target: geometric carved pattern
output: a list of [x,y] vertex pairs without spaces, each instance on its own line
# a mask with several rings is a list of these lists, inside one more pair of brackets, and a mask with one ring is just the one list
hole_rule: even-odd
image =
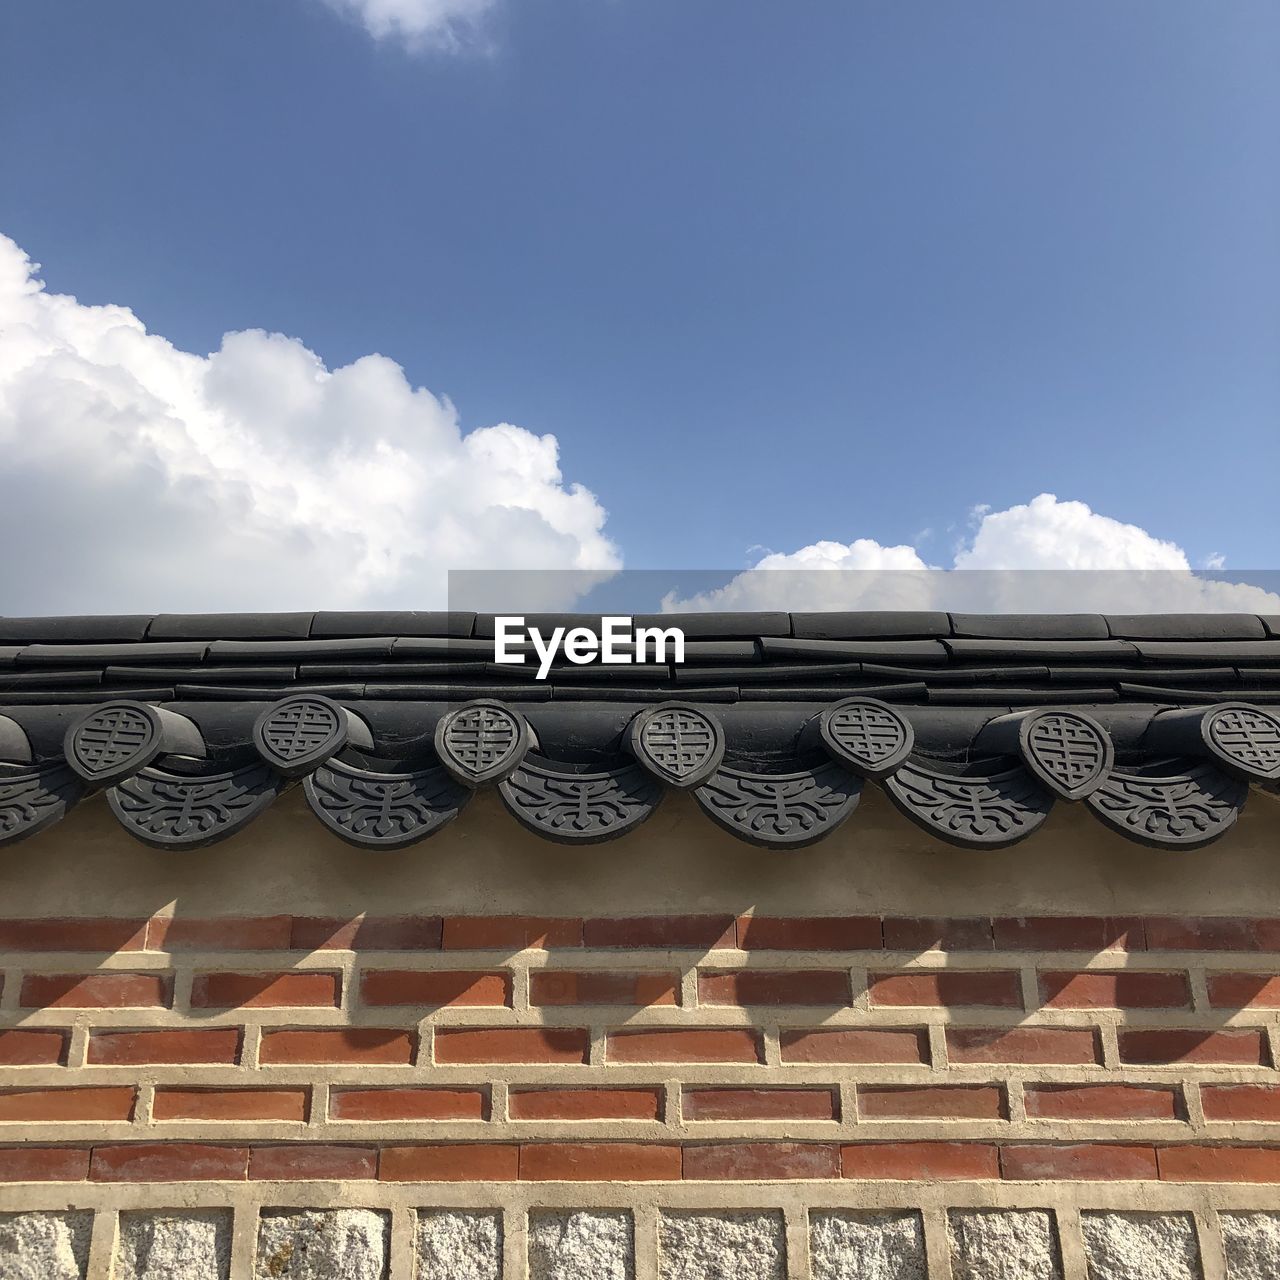
[[99,785],[109,785],[146,766],[159,754],[162,748],[162,724],[156,710],[144,704],[122,701],[100,706],[77,721],[65,736],[64,749],[68,763],[86,781]]
[[914,743],[914,732],[908,720],[891,706],[870,698],[851,698],[829,707],[821,716],[820,729],[824,744],[833,757],[844,762],[861,776],[878,779],[890,775],[908,756]]
[[605,769],[561,763],[537,763],[527,760],[498,787],[505,805],[518,821],[536,833],[558,842],[587,844],[617,838],[638,825],[650,816],[662,796],[661,786],[634,764]]
[[1233,825],[1249,791],[1246,783],[1221,773],[1213,764],[1188,760],[1172,760],[1153,767],[1150,772],[1113,772],[1106,782],[1087,800],[1091,809],[1103,823],[1124,836],[1156,848],[1198,848],[1220,837]]
[[307,802],[320,821],[341,838],[358,847],[387,851],[401,849],[433,834],[453,820],[472,795],[471,790],[455,781],[444,768],[436,767],[409,773],[381,773],[365,770],[335,760],[321,766],[303,782]]
[[60,820],[77,802],[83,793],[83,783],[66,765],[59,762],[36,768],[28,768],[0,773],[0,844],[12,843],[38,833]]
[[289,777],[299,777],[343,748],[349,735],[348,722],[342,709],[328,699],[319,695],[302,694],[287,697],[267,709],[254,725],[254,740],[260,754],[274,768]]
[[1261,781],[1280,779],[1280,719],[1254,706],[1238,704],[1230,704],[1208,711],[1203,728],[1206,742],[1227,768],[1238,775]]
[[502,780],[518,766],[529,745],[528,728],[522,716],[498,702],[480,700],[447,713],[438,724],[435,737],[436,750],[446,768],[463,784],[473,787],[482,782]]
[[1084,798],[1104,782],[1114,762],[1114,748],[1108,735],[1091,719],[1074,712],[1042,711],[1029,717],[1021,726],[1020,743],[1024,760],[1034,774],[1057,795],[1070,801]]
[[719,825],[745,841],[769,847],[799,848],[814,843],[838,827],[856,809],[863,782],[834,762],[824,762],[811,769],[782,774],[767,774],[722,767],[694,793],[701,808]]
[[678,788],[689,788],[704,780],[717,768],[724,755],[724,737],[720,726],[707,714],[695,707],[674,703],[654,707],[638,714],[632,722],[629,739],[632,751],[639,761],[663,781]]
[[162,849],[196,849],[218,842],[240,830],[272,803],[283,784],[266,764],[254,764],[239,769],[207,775],[187,775],[149,768],[113,787],[107,795],[111,810],[124,828],[143,843]]
[[944,841],[967,848],[996,849],[1007,847],[1027,837],[1044,822],[1053,804],[1053,797],[1025,770],[1017,768],[990,775],[950,774],[910,761],[885,782],[885,789],[896,806],[911,820]]

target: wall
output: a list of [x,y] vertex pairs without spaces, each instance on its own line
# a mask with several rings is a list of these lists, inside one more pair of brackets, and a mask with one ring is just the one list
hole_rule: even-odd
[[92,801],[48,833],[0,855],[0,1277],[493,1277],[779,1278],[1252,1280],[1280,1275],[1280,805],[1256,795],[1235,832],[1208,851],[1178,855],[1143,852],[1062,805],[1037,839],[1004,854],[967,854],[934,846],[872,795],[848,830],[811,850],[782,856],[737,844],[677,797],[634,837],[586,850],[562,850],[522,833],[484,796],[440,837],[399,855],[365,855],[330,840],[290,797],[228,844],[182,857],[140,849]]

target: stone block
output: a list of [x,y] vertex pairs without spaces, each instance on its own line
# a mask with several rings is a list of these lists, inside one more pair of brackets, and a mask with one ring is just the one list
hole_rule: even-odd
[[1051,1213],[1043,1210],[968,1210],[953,1212],[948,1216],[953,1280],[1061,1280],[1062,1270],[1054,1222]]
[[447,1210],[422,1210],[418,1213],[416,1234],[417,1280],[500,1280],[502,1271],[503,1241],[501,1214],[497,1211]]
[[81,1280],[86,1271],[93,1214],[86,1212],[25,1212],[0,1214],[0,1280]]
[[348,1209],[327,1211],[271,1211],[261,1214],[254,1280],[385,1280],[388,1264],[389,1219],[386,1213],[372,1210]]
[[674,1212],[661,1214],[659,1226],[660,1263],[659,1270],[661,1280],[786,1280],[785,1226],[782,1214],[777,1212],[726,1211],[722,1212]]
[[917,1212],[878,1213],[839,1211],[814,1211],[810,1217],[810,1241],[811,1267],[814,1280],[928,1280],[922,1219]]
[[162,1212],[125,1212],[120,1216],[119,1239],[113,1275],[114,1280],[226,1280],[229,1275],[232,1224],[230,1212]]
[[1280,1274],[1280,1212],[1246,1212],[1230,1213],[1222,1212],[1219,1216],[1226,1259],[1228,1280],[1271,1280]]
[[628,1212],[608,1211],[543,1211],[530,1214],[528,1234],[529,1280],[577,1280],[581,1277],[590,1277],[594,1280],[634,1280],[634,1239],[632,1218]]
[[1081,1222],[1090,1280],[1203,1280],[1194,1220],[1189,1213],[1117,1212],[1083,1212]]

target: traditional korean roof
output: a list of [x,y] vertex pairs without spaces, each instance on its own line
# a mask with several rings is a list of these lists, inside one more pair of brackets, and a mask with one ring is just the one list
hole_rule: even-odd
[[[495,786],[516,822],[549,839],[580,844],[609,840],[642,824],[669,789],[689,790],[711,820],[751,843],[792,849],[825,837],[852,816],[865,785],[881,786],[906,817],[948,844],[998,849],[1032,835],[1056,803],[1084,803],[1104,825],[1144,844],[1190,849],[1229,831],[1252,787],[1277,790],[1280,771],[1280,615],[974,615],[942,612],[714,613],[636,617],[636,625],[683,628],[686,661],[619,666],[557,662],[543,681],[535,669],[494,663],[494,616],[459,612],[310,613],[0,618],[0,843],[39,833],[97,790],[128,833],[153,846],[191,849],[234,835],[288,787],[301,784],[317,820],[354,846],[397,849],[431,836],[457,817],[477,787]],[[600,625],[597,617],[530,615],[530,626]]]

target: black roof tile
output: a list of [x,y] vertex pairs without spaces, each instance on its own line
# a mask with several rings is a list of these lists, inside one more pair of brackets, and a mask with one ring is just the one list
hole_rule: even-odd
[[982,639],[1041,640],[1106,640],[1110,636],[1106,620],[1099,614],[1034,614],[1018,615],[962,614],[952,613],[950,617],[954,636]]
[[298,669],[292,665],[267,665],[255,666],[202,664],[193,666],[162,666],[108,665],[104,672],[106,679],[113,681],[127,681],[133,683],[188,679],[204,683],[289,683],[298,678]]
[[1089,661],[1130,658],[1137,661],[1138,648],[1126,640],[1059,640],[973,639],[957,638],[943,642],[948,650],[959,659],[1008,659],[1018,657],[1043,661]]
[[[95,686],[72,689],[7,691],[0,695],[0,705],[46,705],[96,703],[106,700],[127,699],[149,702],[160,702],[173,701],[176,690],[171,686],[123,687],[108,690]],[[272,696],[279,697],[279,691],[275,690]]]
[[818,678],[835,680],[844,679],[861,679],[863,672],[862,664],[857,662],[838,662],[819,666],[812,663],[802,664],[764,663],[747,667],[731,667],[689,668],[688,664],[675,668],[676,683],[694,684],[703,681],[713,684],[742,682],[759,684],[774,681],[812,681]]
[[827,703],[849,696],[871,697],[892,702],[924,701],[928,687],[922,682],[901,682],[888,684],[813,684],[780,688],[755,687],[751,686],[743,687],[740,692],[742,701],[797,701]]
[[150,640],[274,640],[306,638],[310,632],[313,613],[218,613],[214,614],[162,614],[152,620],[145,636]]
[[1176,662],[1229,662],[1235,664],[1271,663],[1280,660],[1280,639],[1217,642],[1210,644],[1197,644],[1193,642],[1159,641],[1135,641],[1135,646],[1145,660]]
[[0,690],[34,686],[57,688],[84,687],[101,684],[103,679],[102,672],[94,669],[80,670],[17,669],[9,668],[0,671]]
[[276,701],[286,693],[314,693],[337,699],[359,699],[364,696],[365,685],[357,683],[300,683],[288,686],[283,690],[278,686],[251,686],[190,683],[176,685],[176,697],[180,699],[251,701]]
[[951,633],[950,616],[944,612],[912,611],[886,611],[791,613],[792,636],[796,638],[843,640],[896,638],[927,638],[947,636]]
[[946,663],[947,651],[942,641],[930,639],[912,640],[854,641],[761,638],[762,650],[767,657],[807,658],[829,661],[876,659],[899,662],[924,663]]
[[475,613],[460,611],[413,611],[325,612],[315,613],[309,634],[314,638],[346,638],[366,636],[448,637],[464,638],[472,635]]
[[329,656],[390,656],[393,643],[392,637],[366,637],[345,639],[278,641],[254,641],[220,640],[211,642],[208,647],[210,659],[272,659],[278,661],[307,661]]
[[1119,701],[1119,695],[1114,687],[1022,688],[998,686],[985,688],[948,687],[928,690],[929,701],[943,704],[968,705],[1018,705],[1022,706],[1075,704],[1084,705]]
[[1254,614],[1175,614],[1105,615],[1112,636],[1125,639],[1146,640],[1210,641],[1262,639],[1268,634],[1261,619]]
[[34,643],[24,647],[17,659],[19,665],[55,665],[61,663],[76,665],[95,663],[162,662],[198,662],[204,658],[209,647],[201,642],[172,642],[100,643],[68,644],[54,643]]
[[87,644],[118,641],[135,641],[143,639],[152,619],[151,615],[72,615],[36,617],[0,617],[0,644],[41,642],[71,644]]
[[679,627],[688,639],[723,639],[769,637],[782,637],[791,635],[791,616],[783,612],[727,613],[706,612],[679,614],[639,614],[634,616],[634,625],[660,628]]

